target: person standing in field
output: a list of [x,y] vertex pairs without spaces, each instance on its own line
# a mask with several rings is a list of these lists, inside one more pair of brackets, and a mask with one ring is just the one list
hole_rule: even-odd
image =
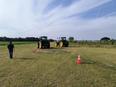
[[13,45],[12,41],[10,41],[7,47],[9,52],[9,56],[11,60],[13,58],[13,54],[14,44]]

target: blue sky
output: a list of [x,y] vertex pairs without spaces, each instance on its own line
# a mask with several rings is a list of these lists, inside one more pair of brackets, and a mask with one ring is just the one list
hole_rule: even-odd
[[38,37],[42,35],[46,35],[50,38],[55,38],[62,36],[68,36],[66,37],[72,36],[76,38],[76,39],[87,40],[94,40],[99,39],[103,37],[107,36],[111,38],[116,39],[116,0],[0,0],[0,36],[17,37],[27,37],[31,36]]

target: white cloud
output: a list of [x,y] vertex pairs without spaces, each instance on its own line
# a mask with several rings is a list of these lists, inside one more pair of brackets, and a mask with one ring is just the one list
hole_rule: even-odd
[[[88,20],[86,20],[82,19],[78,14],[77,16],[72,18],[67,18],[72,15],[77,14],[88,11],[89,10],[109,2],[113,0],[80,0],[66,7],[62,7],[62,5],[60,5],[54,9],[49,12],[45,14],[44,13],[45,8],[49,5],[48,4],[52,2],[54,0],[9,0],[0,0],[0,34],[3,36],[33,36],[48,35],[52,37],[55,37],[63,35],[64,36],[72,36],[74,35],[75,37],[79,34],[80,37],[86,37],[88,31],[89,32],[95,32],[92,34],[96,34],[94,38],[96,39],[102,36],[101,34],[107,34],[108,31],[108,35],[115,35],[112,33],[116,32],[115,28],[116,26],[116,16],[109,15],[109,16],[104,17],[96,19]],[[96,35],[100,33],[99,37]],[[109,31],[113,31],[113,32],[109,32]],[[89,36],[88,38],[90,38]],[[109,30],[110,29],[112,30]],[[101,33],[102,32],[104,33]]]
[[58,19],[61,20],[61,19],[72,15],[81,13],[89,10],[99,6],[100,5],[110,2],[112,0],[101,0],[103,1],[99,0],[82,0],[78,1],[75,3],[67,7],[64,7],[60,6],[53,10],[48,14],[47,13],[48,17],[51,15],[53,17],[49,18],[53,21],[57,19],[58,21]]

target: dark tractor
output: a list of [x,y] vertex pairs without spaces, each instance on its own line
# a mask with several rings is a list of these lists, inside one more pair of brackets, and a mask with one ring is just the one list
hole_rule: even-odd
[[68,47],[69,45],[69,43],[66,39],[66,37],[61,37],[61,41],[60,39],[57,43],[57,46],[61,48],[62,47]]
[[39,38],[38,47],[38,48],[42,49],[46,49],[50,48],[50,42],[47,38],[47,36],[42,36]]

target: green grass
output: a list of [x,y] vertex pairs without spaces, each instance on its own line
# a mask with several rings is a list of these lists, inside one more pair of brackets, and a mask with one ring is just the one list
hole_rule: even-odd
[[[33,44],[33,42],[33,41],[14,41],[13,44],[16,45],[20,45],[29,44]],[[8,46],[6,45],[10,42],[6,41],[1,41],[0,44],[0,46]],[[34,43],[36,43],[36,41],[34,41]]]
[[[13,61],[8,58],[8,53],[6,47],[7,46],[1,46],[0,59],[0,87],[116,87],[116,49],[112,48],[102,48],[82,47],[73,47],[58,49],[45,49],[34,52],[35,48],[37,47],[36,44],[24,44],[20,45],[15,45],[15,50],[14,57]],[[76,65],[76,60],[78,53],[79,55],[80,53],[83,64],[79,65]]]

